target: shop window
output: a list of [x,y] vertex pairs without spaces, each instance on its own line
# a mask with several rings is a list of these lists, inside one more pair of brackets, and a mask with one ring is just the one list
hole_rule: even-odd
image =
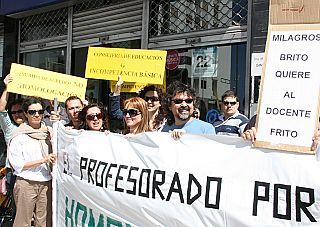
[[[167,86],[175,80],[177,80],[189,84],[196,90],[197,99],[202,102],[202,109],[210,110],[213,109],[219,109],[219,104],[222,94],[227,90],[231,89],[235,90],[239,97],[240,101],[240,112],[244,110],[245,69],[246,61],[246,44],[231,44],[233,45],[219,46],[213,46],[185,49],[169,50],[168,55],[173,54],[172,58],[166,58],[169,59],[174,59],[176,60],[166,64],[166,74]],[[176,63],[177,67],[173,67],[174,63]]]
[[207,81],[205,80],[201,80],[201,89],[207,89]]
[[173,18],[177,19],[179,17],[178,10],[175,6],[171,6],[171,14]]
[[26,65],[43,69],[61,73],[65,73],[66,71],[66,48],[59,48],[57,49],[56,49],[26,53],[22,54],[23,64]]
[[68,27],[67,29],[68,23],[68,12],[67,8],[64,8],[56,10],[47,12],[23,18],[20,21],[20,43],[31,41],[49,38],[58,36],[67,35]]
[[150,10],[149,14],[150,16],[149,36],[154,37],[169,34],[203,30],[207,29],[224,28],[235,26],[246,25],[247,23],[248,0],[186,0],[166,1],[150,0]]

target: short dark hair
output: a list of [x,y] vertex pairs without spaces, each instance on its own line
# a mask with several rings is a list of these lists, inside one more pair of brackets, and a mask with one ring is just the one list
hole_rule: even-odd
[[37,103],[41,104],[42,108],[44,108],[44,104],[41,98],[37,97],[29,97],[25,99],[22,105],[22,109],[26,114],[28,110],[28,108],[29,106],[33,104],[39,104]]
[[80,104],[83,105],[83,103],[81,99],[77,96],[71,96],[67,98],[65,102],[65,106],[67,109],[67,102],[71,101],[72,100],[78,100],[82,103]]
[[179,81],[174,81],[168,86],[166,96],[163,103],[164,108],[166,115],[168,125],[172,125],[175,121],[172,111],[170,109],[172,99],[176,94],[180,93],[184,93],[186,92],[188,96],[191,96],[194,101],[194,106],[196,106],[196,95],[195,90],[188,85],[183,83]]
[[222,96],[221,101],[223,102],[226,97],[232,97],[236,98],[236,101],[239,102],[239,100],[236,94],[233,90],[228,90],[224,92]]

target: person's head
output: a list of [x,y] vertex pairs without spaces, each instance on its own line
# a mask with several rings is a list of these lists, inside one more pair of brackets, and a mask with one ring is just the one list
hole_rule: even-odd
[[167,115],[167,122],[170,126],[174,123],[178,124],[186,122],[190,119],[191,119],[195,108],[195,100],[196,98],[194,89],[190,88],[191,87],[179,81],[175,81],[168,86],[167,90],[167,94],[165,100],[165,105],[164,107]]
[[26,99],[25,100],[22,105],[22,109],[26,118],[26,120],[31,127],[36,128],[40,128],[44,112],[44,107],[43,103],[41,99],[36,97],[30,97]]
[[65,102],[65,106],[66,112],[70,121],[72,122],[74,126],[78,125],[80,122],[78,118],[78,115],[81,110],[82,110],[83,106],[83,104],[80,98],[76,96],[70,96]]
[[80,129],[90,130],[99,131],[103,131],[107,130],[108,124],[107,115],[105,109],[102,104],[93,103],[84,107],[82,110],[79,114],[80,125]]
[[149,116],[152,116],[149,114],[156,114],[154,120],[154,125],[152,125],[153,128],[157,128],[157,126],[161,125],[164,120],[164,111],[161,105],[163,98],[163,94],[162,89],[154,85],[148,85],[141,90],[139,94],[139,97],[143,98],[147,103],[147,105]]
[[139,96],[147,102],[148,111],[154,112],[158,110],[161,106],[162,97],[163,95],[162,90],[158,87],[154,85],[148,85],[141,90]]
[[227,118],[228,118],[235,114],[238,110],[239,106],[239,102],[238,98],[235,93],[235,92],[231,90],[227,90],[222,96],[222,107],[221,109],[224,114],[224,117]]
[[129,132],[135,134],[143,132],[150,131],[149,124],[149,120],[147,107],[147,103],[142,98],[138,97],[133,97],[124,101],[124,109],[123,111],[125,124],[126,126],[126,132]]
[[193,114],[192,112],[192,117],[199,119],[200,117],[200,110],[197,108],[195,108]]
[[22,108],[22,104],[24,100],[22,99],[17,99],[13,101],[8,107],[9,116],[11,120],[14,124],[18,126],[26,120],[26,118],[23,112]]

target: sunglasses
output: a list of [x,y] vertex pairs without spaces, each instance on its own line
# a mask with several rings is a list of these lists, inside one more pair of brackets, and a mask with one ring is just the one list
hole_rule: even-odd
[[103,118],[103,114],[102,113],[99,113],[95,114],[87,115],[86,118],[88,121],[92,121],[96,118],[99,120]]
[[147,103],[150,99],[151,102],[153,102],[159,101],[159,98],[154,96],[145,96],[145,98],[144,98]]
[[34,115],[37,113],[40,115],[44,114],[44,111],[46,110],[41,109],[39,110],[27,110],[27,112],[28,114],[33,116]]
[[184,100],[187,104],[191,104],[193,101],[193,99],[175,99],[171,101],[174,102],[176,104],[180,104],[184,102]]
[[222,103],[226,106],[228,106],[230,104],[232,106],[233,106],[238,102],[235,101],[231,102],[225,101]]
[[123,109],[123,114],[125,117],[128,113],[130,117],[134,117],[142,113],[138,110],[136,109]]
[[24,110],[20,109],[16,111],[12,111],[9,113],[14,114],[16,114],[24,112],[22,111]]

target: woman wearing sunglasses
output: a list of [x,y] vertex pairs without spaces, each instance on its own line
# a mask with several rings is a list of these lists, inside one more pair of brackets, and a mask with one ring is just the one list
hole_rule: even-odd
[[43,105],[40,99],[34,97],[30,97],[24,101],[22,108],[27,120],[16,129],[9,144],[8,153],[9,161],[14,171],[14,175],[16,175],[16,181],[13,192],[14,198],[16,205],[16,214],[13,226],[15,227],[26,226],[31,226],[31,221],[34,213],[35,226],[51,226],[51,169],[50,165],[55,163],[56,159],[56,155],[52,153],[51,137],[50,134],[51,129],[46,126],[42,121],[44,112]]
[[80,125],[80,129],[98,131],[104,131],[108,129],[108,124],[106,111],[102,105],[96,103],[92,103],[84,107],[80,113],[79,114],[79,120],[81,121]]
[[12,136],[13,132],[16,130],[19,125],[23,123],[26,119],[26,118],[21,107],[23,102],[23,99],[17,99],[13,101],[9,106],[8,104],[8,111],[6,111],[8,99],[9,99],[9,94],[7,91],[7,85],[13,80],[12,75],[8,74],[3,81],[5,85],[5,88],[1,96],[0,101],[0,126],[3,131],[6,143],[8,144],[9,141]]
[[[165,123],[164,112],[161,103],[163,95],[162,90],[154,85],[148,85],[141,90],[139,94],[140,98],[144,99],[147,104],[147,110],[149,121],[149,125],[152,131],[160,131]],[[111,103],[110,112],[110,116],[115,119],[122,120],[124,116],[123,112],[120,109],[120,96],[121,86],[123,82],[121,76],[119,76],[117,84],[115,86],[115,90],[112,96],[110,96]]]
[[124,101],[124,106],[123,115],[125,123],[125,129],[124,134],[135,134],[144,132],[151,131],[149,125],[148,111],[147,104],[142,98],[138,97],[134,97],[128,99]]

